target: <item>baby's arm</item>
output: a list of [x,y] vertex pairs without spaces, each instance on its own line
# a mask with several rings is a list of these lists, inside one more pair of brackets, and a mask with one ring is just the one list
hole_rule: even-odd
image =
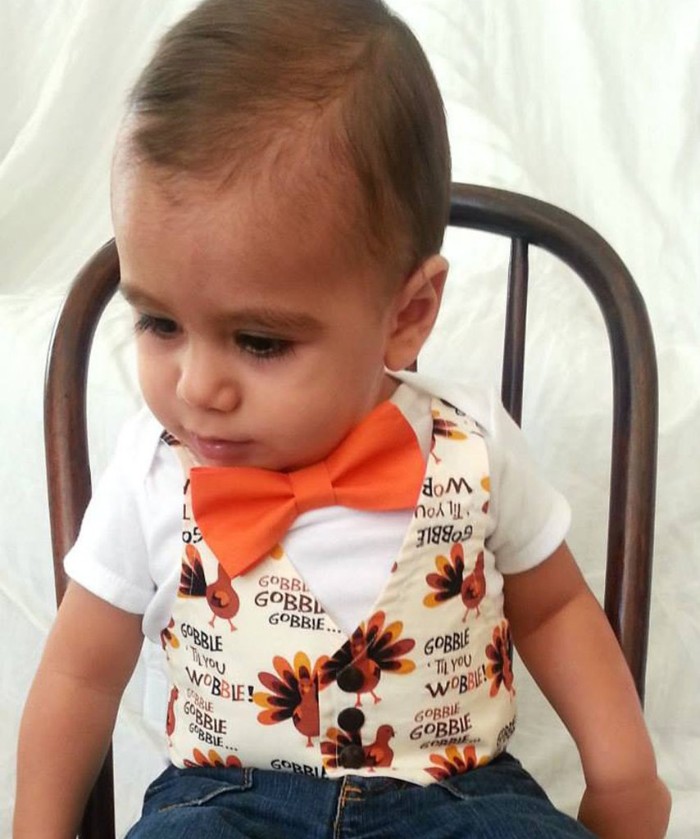
[[20,730],[14,827],[14,839],[73,839],[88,795],[105,756],[122,694],[134,668],[142,645],[141,616],[128,613],[110,605],[75,583],[71,583],[60,608],[27,700]]
[[658,778],[653,750],[631,676],[605,615],[584,581],[566,544],[562,544],[548,559],[531,570],[504,577],[505,607],[516,647],[525,664],[573,736],[581,757],[587,787],[579,811],[579,819],[593,832],[604,839],[657,839],[665,835],[670,809],[670,796],[665,786]]

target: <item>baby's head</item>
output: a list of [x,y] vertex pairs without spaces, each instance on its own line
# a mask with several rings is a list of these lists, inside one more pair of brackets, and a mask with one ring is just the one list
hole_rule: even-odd
[[321,458],[394,386],[383,368],[399,369],[413,362],[434,321],[447,268],[439,253],[449,207],[449,153],[442,102],[427,60],[412,33],[377,0],[206,0],[166,35],[135,87],[114,160],[113,209],[124,291],[137,313],[139,365],[143,391],[156,416],[208,463],[241,463],[281,469],[305,465]]

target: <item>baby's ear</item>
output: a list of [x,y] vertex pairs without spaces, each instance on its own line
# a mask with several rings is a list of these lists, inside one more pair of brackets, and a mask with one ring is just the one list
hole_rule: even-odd
[[449,267],[447,260],[439,254],[435,254],[424,261],[410,276],[398,291],[392,303],[393,313],[392,329],[386,347],[384,362],[387,369],[396,371],[408,368],[416,359],[423,345],[431,332],[438,314]]

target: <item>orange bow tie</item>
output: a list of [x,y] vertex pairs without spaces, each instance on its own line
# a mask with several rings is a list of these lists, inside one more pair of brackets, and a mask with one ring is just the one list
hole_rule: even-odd
[[298,516],[309,510],[325,506],[340,505],[357,509],[385,511],[411,508],[415,505],[424,475],[424,461],[414,432],[394,403],[383,402],[364,419],[325,460],[311,466],[287,473],[248,467],[193,467],[190,473],[192,507],[197,524],[205,540],[231,578],[240,575],[266,556],[280,541]]

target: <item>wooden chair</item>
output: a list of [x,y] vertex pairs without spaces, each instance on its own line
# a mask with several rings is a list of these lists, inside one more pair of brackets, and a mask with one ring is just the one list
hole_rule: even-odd
[[[614,392],[610,498],[605,597],[605,611],[622,648],[642,700],[647,646],[653,535],[657,426],[657,383],[654,345],[645,306],[633,279],[616,253],[595,231],[575,217],[547,203],[513,193],[470,185],[454,184],[450,224],[510,237],[511,244],[502,383],[502,401],[517,422],[521,420],[529,247],[538,246],[560,258],[584,280],[601,308],[611,344]],[[90,347],[98,319],[119,283],[119,264],[114,241],[110,241],[93,256],[74,281],[57,321],[50,346],[45,387],[45,433],[50,514],[57,602],[62,599],[66,583],[61,560],[75,541],[91,492],[86,426],[86,382]],[[82,839],[107,839],[114,836],[114,816],[112,762],[109,754],[87,806],[80,833]]]

